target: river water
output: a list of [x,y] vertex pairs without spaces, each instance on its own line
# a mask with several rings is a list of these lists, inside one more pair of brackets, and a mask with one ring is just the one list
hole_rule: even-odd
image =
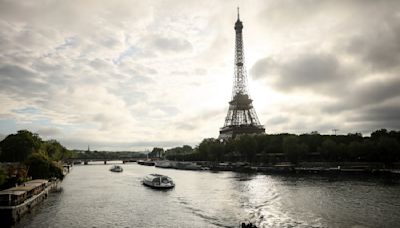
[[[62,182],[60,191],[50,194],[48,198],[31,212],[23,217],[16,227],[209,227],[239,227],[241,222],[251,222],[259,227],[400,227],[400,182],[377,177],[372,178],[362,177],[291,176],[256,174],[248,174],[228,172],[192,171],[165,169],[124,163],[122,173],[114,173],[109,171],[111,164],[99,165],[75,166]],[[142,185],[140,181],[143,176],[151,173],[158,173],[170,176],[177,183],[174,189],[166,191],[153,190]]]

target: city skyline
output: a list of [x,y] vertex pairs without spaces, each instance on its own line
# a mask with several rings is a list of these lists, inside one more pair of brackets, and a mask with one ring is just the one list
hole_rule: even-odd
[[0,134],[4,136],[25,128],[38,133],[45,139],[55,139],[71,149],[85,149],[89,144],[92,150],[141,150],[155,146],[168,147],[197,144],[204,138],[217,138],[226,114],[231,96],[234,60],[234,24],[236,20],[236,6],[240,6],[240,16],[244,26],[244,47],[250,91],[258,115],[268,134],[288,132],[299,134],[314,131],[332,135],[332,129],[339,129],[338,134],[361,132],[366,135],[379,128],[400,129],[400,75],[400,3],[393,1],[355,1],[234,1],[230,2],[214,1],[189,2],[183,1],[168,1],[147,3],[130,1],[103,2],[87,1],[38,1],[30,3],[19,1],[0,1],[0,48]]

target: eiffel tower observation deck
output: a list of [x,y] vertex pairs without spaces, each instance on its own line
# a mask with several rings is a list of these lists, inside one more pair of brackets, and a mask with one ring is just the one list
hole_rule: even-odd
[[238,9],[238,17],[234,27],[236,36],[235,42],[235,57],[234,78],[232,95],[232,99],[229,103],[229,108],[224,125],[220,130],[219,139],[224,139],[234,138],[239,135],[248,134],[265,134],[265,128],[260,123],[252,103],[253,100],[250,98],[247,86],[247,79],[246,70],[244,62],[243,43],[242,33],[243,25],[242,21],[240,21],[239,12],[239,7]]

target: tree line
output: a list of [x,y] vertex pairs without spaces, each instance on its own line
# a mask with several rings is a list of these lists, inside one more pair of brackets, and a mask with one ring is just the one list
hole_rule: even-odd
[[0,185],[13,185],[16,183],[20,183],[25,181],[27,177],[31,177],[35,179],[41,178],[46,179],[53,177],[59,178],[63,178],[63,168],[59,161],[69,158],[73,155],[73,153],[60,144],[57,140],[49,140],[45,141],[41,139],[39,135],[26,130],[21,130],[14,134],[10,134],[0,142],[0,162],[15,164],[8,167],[9,170],[0,170]]
[[243,135],[237,138],[223,141],[213,138],[204,139],[199,145],[194,148],[187,145],[180,147],[176,147],[165,151],[165,158],[172,160],[201,161],[207,161],[220,162],[224,161],[235,162],[241,161],[255,163],[264,163],[273,164],[279,162],[291,162],[295,164],[302,162],[380,162],[390,165],[394,162],[400,162],[400,131],[389,131],[385,129],[381,129],[372,133],[370,137],[364,137],[359,133],[343,135],[322,135],[317,132],[298,135],[285,133],[281,134],[247,135]]

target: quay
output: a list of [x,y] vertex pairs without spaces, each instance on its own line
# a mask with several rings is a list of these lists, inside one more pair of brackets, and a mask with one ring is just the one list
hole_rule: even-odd
[[175,161],[161,160],[154,162],[156,167],[163,168],[167,168],[185,170],[200,170],[223,171],[246,172],[257,172],[269,174],[282,174],[286,173],[288,174],[292,173],[297,174],[379,174],[399,176],[400,170],[397,164],[389,169],[382,164],[377,162],[376,163],[368,162],[325,162],[306,162],[298,164],[293,164],[289,162],[284,162],[273,164],[253,164],[246,162],[219,162],[219,163],[204,161],[195,161],[189,162]]
[[22,216],[45,199],[51,191],[56,190],[60,181],[58,180],[54,180],[50,181],[42,179],[36,179],[24,183],[18,186],[7,189],[0,191],[0,219],[4,225],[11,225],[15,223],[20,220]]

